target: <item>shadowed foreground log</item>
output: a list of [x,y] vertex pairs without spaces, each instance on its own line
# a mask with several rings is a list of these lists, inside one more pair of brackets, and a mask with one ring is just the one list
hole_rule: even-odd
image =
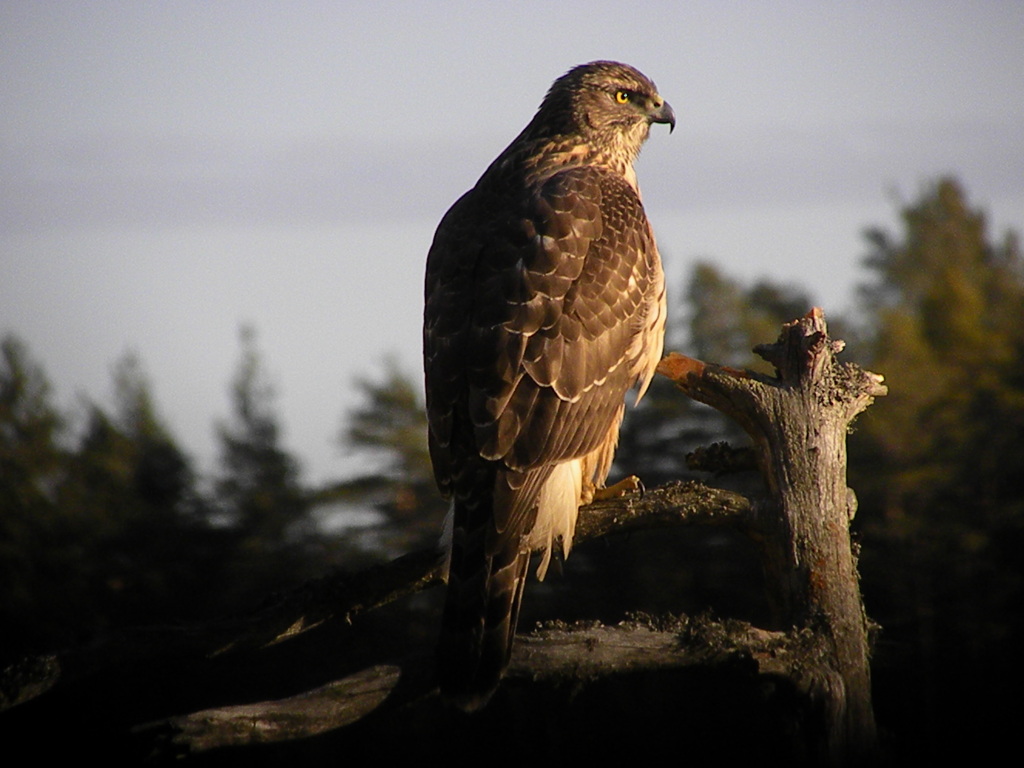
[[[439,552],[418,552],[360,574],[336,574],[279,597],[253,614],[204,626],[119,633],[85,648],[26,662],[0,677],[0,732],[11,749],[41,722],[55,725],[76,748],[127,760],[196,757],[205,764],[265,764],[374,755],[376,759],[449,754],[454,749],[501,749],[506,759],[546,754],[568,758],[653,755],[674,743],[691,758],[784,759],[799,764],[868,762],[874,755],[876,738],[871,707],[867,629],[848,530],[854,499],[845,484],[845,433],[852,418],[884,390],[878,377],[833,360],[841,343],[828,341],[820,311],[787,325],[778,343],[758,349],[780,372],[774,379],[671,355],[661,366],[686,392],[737,419],[751,435],[769,494],[755,497],[684,482],[593,504],[581,511],[575,545],[614,533],[664,526],[733,524],[761,544],[777,616],[771,629],[702,617],[635,617],[616,626],[552,623],[519,637],[507,677],[491,705],[471,718],[441,707],[433,684],[432,639],[397,647],[374,626],[375,615],[441,581]],[[59,740],[32,741],[36,756],[59,752]]]

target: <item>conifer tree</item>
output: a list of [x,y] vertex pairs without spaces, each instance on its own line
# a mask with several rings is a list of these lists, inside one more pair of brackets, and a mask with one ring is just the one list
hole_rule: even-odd
[[865,364],[885,375],[890,395],[860,418],[850,444],[850,479],[861,500],[857,523],[865,535],[861,566],[868,612],[883,624],[881,652],[876,663],[878,699],[898,714],[899,728],[917,739],[910,743],[918,760],[953,732],[971,735],[972,744],[1013,731],[997,689],[1016,690],[1021,680],[1012,657],[1020,646],[1024,573],[1019,552],[1024,544],[1024,498],[1019,477],[1024,458],[1024,266],[1017,238],[1010,233],[996,245],[989,238],[984,215],[971,207],[958,181],[944,177],[902,211],[902,230],[896,234],[877,229],[866,233],[871,249],[867,262],[875,278],[862,289],[867,323]]
[[229,527],[235,537],[236,547],[229,564],[227,593],[235,600],[257,600],[268,592],[299,583],[304,579],[320,572],[322,563],[312,553],[313,529],[310,517],[310,496],[301,484],[297,462],[281,445],[279,419],[275,409],[274,392],[264,368],[253,327],[245,326],[240,332],[241,358],[231,387],[232,413],[230,421],[219,425],[222,470],[216,484],[216,502],[219,516]]

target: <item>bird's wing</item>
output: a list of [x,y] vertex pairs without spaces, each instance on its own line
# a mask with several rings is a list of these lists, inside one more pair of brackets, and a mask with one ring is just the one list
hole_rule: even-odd
[[[581,166],[554,173],[521,201],[495,200],[492,206],[479,188],[466,194],[443,219],[428,257],[424,342],[431,449],[439,486],[450,491],[454,473],[470,451],[522,474],[592,453],[605,441],[629,386],[650,375],[642,366],[655,293],[664,293],[654,240],[637,193],[623,177],[596,167]],[[533,492],[507,510],[495,510],[497,533],[529,531]]]

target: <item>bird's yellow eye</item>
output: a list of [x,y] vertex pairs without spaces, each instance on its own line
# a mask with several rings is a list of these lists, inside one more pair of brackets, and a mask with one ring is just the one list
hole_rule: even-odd
[[618,90],[615,95],[615,100],[620,104],[627,104],[630,100],[630,95],[628,91],[624,90]]

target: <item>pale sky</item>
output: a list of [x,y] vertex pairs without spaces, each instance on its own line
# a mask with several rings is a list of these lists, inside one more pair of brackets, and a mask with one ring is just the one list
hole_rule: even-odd
[[704,257],[744,281],[764,277],[803,284],[829,314],[850,310],[868,226],[897,227],[896,208],[942,174],[955,174],[988,216],[993,239],[1009,228],[1024,231],[1024,3],[1018,2],[536,2],[32,2],[3,1],[0,17],[0,331],[19,334],[50,376],[59,406],[73,409],[82,396],[110,405],[112,364],[129,349],[141,355],[159,411],[202,473],[216,468],[215,421],[229,416],[228,386],[239,356],[238,328],[251,322],[276,390],[286,443],[313,482],[344,474],[350,465],[335,441],[357,376],[378,374],[388,353],[418,375],[424,257],[439,218],[529,120],[551,81],[573,65],[604,57],[631,63],[653,78],[679,118],[674,135],[656,125],[636,169],[676,296],[693,261]]

